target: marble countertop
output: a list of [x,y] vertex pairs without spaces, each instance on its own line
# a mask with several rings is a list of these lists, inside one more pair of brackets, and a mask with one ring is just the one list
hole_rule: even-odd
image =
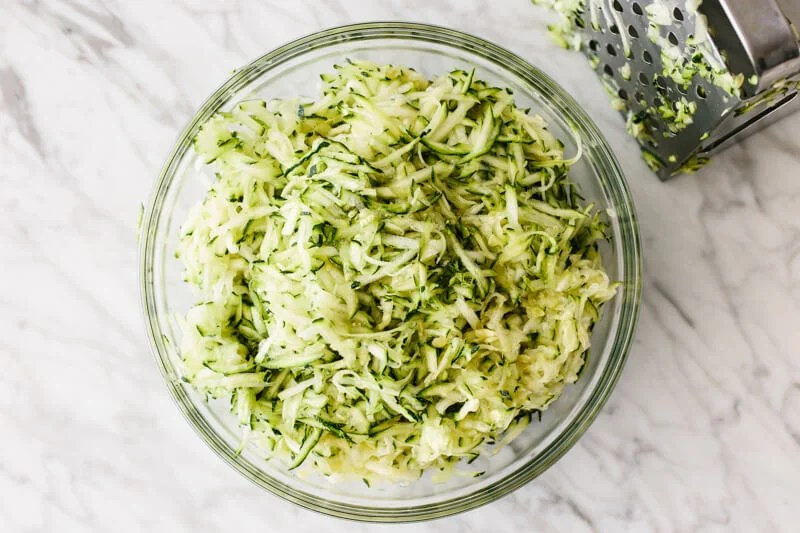
[[451,519],[412,526],[386,527],[392,531],[795,531],[800,520],[800,167],[800,113],[725,152],[697,175],[662,184],[647,169],[583,57],[554,47],[544,32],[545,14],[526,0],[262,1],[4,0],[0,6],[0,434],[0,530],[5,532],[138,531],[233,531],[353,532],[377,530],[304,511],[265,493],[230,469],[202,444],[173,405],[149,352],[139,311],[134,227],[140,201],[146,199],[170,144],[200,103],[232,70],[281,43],[325,27],[366,20],[410,20],[448,25],[499,43],[547,71],[582,103],[610,140],[628,176],[639,213],[645,252],[644,294],[638,336],[618,388],[589,431],[553,468],[524,488],[495,503]]

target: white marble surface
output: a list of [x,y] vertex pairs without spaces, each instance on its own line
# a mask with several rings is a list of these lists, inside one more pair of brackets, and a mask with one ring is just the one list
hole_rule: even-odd
[[558,464],[533,483],[498,502],[446,521],[382,528],[394,531],[796,531],[800,520],[800,209],[800,114],[723,154],[699,175],[662,184],[649,174],[583,58],[554,47],[544,34],[544,14],[525,0],[269,1],[56,0],[0,1],[0,450],[0,532],[143,531],[245,531],[352,532],[377,530],[300,510],[256,488],[217,459],[186,424],[168,396],[147,347],[138,305],[136,251],[133,234],[139,201],[145,199],[172,140],[203,99],[236,67],[285,41],[330,26],[365,20],[400,19],[445,24],[493,40],[542,67],[577,97],[609,137],[629,177],[640,215],[646,257],[644,298],[638,337],[617,390],[588,433]]

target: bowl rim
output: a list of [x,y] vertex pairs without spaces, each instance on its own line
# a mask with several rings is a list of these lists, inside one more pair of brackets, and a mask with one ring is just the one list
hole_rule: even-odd
[[[305,508],[335,517],[372,522],[410,522],[443,517],[473,509],[506,495],[537,477],[568,451],[594,420],[618,381],[634,336],[639,313],[642,271],[641,246],[637,220],[632,198],[623,172],[606,139],[577,102],[547,75],[514,53],[481,38],[441,26],[409,22],[368,22],[335,27],[310,34],[278,47],[237,70],[205,101],[179,135],[162,168],[142,217],[139,242],[139,277],[140,301],[150,348],[172,398],[188,422],[210,448],[229,465],[255,484],[286,500]],[[331,45],[375,39],[409,39],[453,47],[482,57],[539,89],[545,99],[569,110],[570,118],[593,143],[595,154],[604,173],[598,178],[606,181],[604,189],[610,196],[618,218],[622,249],[622,297],[616,329],[609,332],[609,341],[612,345],[607,366],[603,370],[590,399],[580,408],[574,420],[539,454],[493,484],[460,497],[408,507],[373,507],[323,499],[256,472],[241,460],[197,412],[180,384],[175,382],[165,361],[169,351],[155,317],[154,271],[155,238],[163,203],[172,183],[178,163],[189,146],[195,129],[236,92],[238,86],[289,60]]]

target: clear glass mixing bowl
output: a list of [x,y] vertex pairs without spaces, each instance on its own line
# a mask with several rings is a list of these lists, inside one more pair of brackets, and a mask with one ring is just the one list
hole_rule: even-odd
[[[624,176],[605,139],[575,101],[542,72],[510,52],[481,39],[442,27],[404,23],[367,23],[331,29],[305,37],[274,50],[234,73],[204,104],[178,138],[161,173],[143,219],[140,246],[140,277],[142,302],[151,345],[168,388],[187,419],[212,450],[243,475],[265,489],[306,508],[341,517],[372,521],[397,522],[436,518],[464,511],[497,499],[541,474],[571,447],[592,422],[617,382],[630,345],[638,313],[641,269],[640,244],[635,214]],[[279,464],[265,461],[256,449],[246,448],[239,454],[240,431],[226,406],[208,402],[180,379],[176,349],[181,335],[174,316],[185,313],[193,301],[190,289],[181,279],[182,266],[174,256],[180,227],[190,207],[202,198],[208,186],[208,179],[197,170],[197,158],[190,144],[200,125],[216,111],[230,109],[240,100],[257,95],[264,98],[318,95],[319,75],[349,57],[410,66],[431,77],[458,68],[476,67],[476,78],[513,89],[517,104],[543,116],[554,134],[566,143],[566,153],[575,153],[574,134],[580,136],[585,151],[581,161],[571,169],[570,178],[580,185],[584,197],[595,202],[607,218],[612,239],[600,249],[610,276],[622,282],[618,295],[603,308],[603,316],[591,335],[592,346],[584,372],[543,415],[541,422],[534,422],[513,443],[494,456],[482,456],[473,466],[486,473],[479,477],[454,477],[443,483],[432,483],[427,477],[406,486],[367,487],[360,483],[332,484],[320,476],[297,477]]]

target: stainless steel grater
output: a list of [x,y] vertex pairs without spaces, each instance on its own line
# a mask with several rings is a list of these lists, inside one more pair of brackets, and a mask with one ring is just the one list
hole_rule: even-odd
[[[705,0],[697,7],[697,0],[586,0],[574,11],[571,22],[583,49],[615,98],[618,107],[627,115],[630,129],[634,130],[647,160],[662,179],[699,167],[715,152],[729,146],[800,107],[800,99],[797,94],[800,83],[800,45],[796,28],[800,26],[800,0]],[[694,74],[687,77],[664,75],[674,67],[675,49],[683,51],[688,72],[704,61],[712,68],[716,62],[721,69],[738,75],[723,79],[719,76]],[[709,38],[700,38],[706,26]]]

